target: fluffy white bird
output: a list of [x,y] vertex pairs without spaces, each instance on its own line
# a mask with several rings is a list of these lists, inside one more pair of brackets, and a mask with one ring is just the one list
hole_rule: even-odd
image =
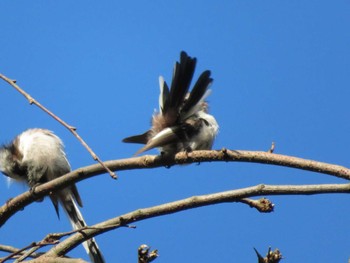
[[210,93],[209,87],[213,80],[210,76],[210,71],[203,71],[189,94],[189,89],[196,65],[196,58],[192,58],[182,51],[180,55],[180,62],[175,63],[170,91],[163,77],[159,78],[160,89],[159,106],[159,112],[153,115],[151,129],[143,134],[125,138],[122,142],[146,144],[146,145],[136,152],[136,155],[153,148],[159,148],[162,154],[171,155],[175,154],[181,151],[187,151],[211,149],[215,138],[218,132],[219,127],[214,117],[208,113],[208,106],[205,100]]
[[[28,129],[16,137],[11,143],[4,145],[0,148],[0,171],[11,179],[26,183],[32,188],[40,184],[47,182],[70,172],[71,170],[70,165],[66,157],[63,144],[60,138],[56,136],[53,132],[43,129]],[[57,214],[59,217],[58,203],[61,204],[67,215],[73,228],[77,229],[87,226],[77,205],[82,206],[82,202],[77,189],[76,185],[72,185],[50,194],[51,200],[55,208]],[[103,263],[104,259],[94,239],[91,239],[83,243],[83,244],[93,263]]]

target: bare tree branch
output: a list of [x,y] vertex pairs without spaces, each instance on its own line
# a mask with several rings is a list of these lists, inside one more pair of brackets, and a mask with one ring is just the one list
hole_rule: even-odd
[[27,99],[31,105],[34,104],[65,127],[74,135],[87,150],[91,155],[95,161],[99,162],[102,167],[109,173],[112,178],[117,179],[117,175],[113,172],[107,167],[105,165],[100,159],[80,136],[77,132],[75,127],[72,126],[68,124],[41,104],[17,85],[15,80],[10,79],[5,76],[2,74],[0,74],[0,78],[2,79],[8,83]]
[[[162,205],[135,211],[103,222],[86,229],[82,230],[78,233],[68,238],[47,252],[47,256],[62,256],[84,241],[96,235],[98,235],[110,230],[125,226],[133,222],[140,221],[149,218],[177,212],[192,208],[226,202],[242,202],[257,208],[257,205],[247,198],[255,196],[270,195],[322,194],[327,193],[350,193],[350,184],[330,184],[332,185],[274,186],[262,185],[236,190],[208,195],[193,197],[178,201]],[[292,167],[305,170],[328,174],[349,180],[350,170],[345,167],[288,156],[263,152],[243,151],[232,151],[224,149],[217,151],[198,151],[187,153],[179,153],[171,159],[165,159],[161,156],[146,156],[110,161],[105,163],[111,170],[120,170],[150,168],[165,166],[170,166],[176,164],[205,162],[212,161],[223,161],[227,162],[232,161],[264,163]],[[93,165],[81,168],[66,175],[36,187],[34,193],[29,191],[18,196],[10,200],[0,208],[0,225],[4,224],[9,217],[16,212],[35,200],[41,198],[53,191],[104,172],[103,168],[98,165]]]
[[[258,151],[237,151],[222,149],[224,150],[199,151],[195,151],[188,153],[183,152],[179,153],[171,159],[165,159],[161,156],[153,156],[149,155],[138,157],[109,161],[105,162],[106,166],[115,171],[161,167],[168,167],[177,164],[185,164],[203,162],[247,162],[269,164],[289,167],[326,174],[349,180],[350,178],[350,169],[342,166],[309,160],[291,156],[277,154]],[[4,205],[0,207],[0,227],[14,214],[22,209],[27,205],[47,195],[51,192],[65,187],[74,183],[78,182],[105,172],[104,168],[97,164],[80,168],[54,180],[35,187],[35,192],[28,191],[14,198],[7,201]]]
[[88,263],[88,262],[81,259],[69,258],[52,257],[48,257],[44,256],[43,257],[39,257],[39,258],[28,261],[25,262],[32,263]]
[[10,255],[2,259],[0,259],[0,263],[4,262],[7,260],[17,258],[17,260],[13,263],[21,262],[28,257],[37,258],[40,256],[46,257],[45,253],[35,253],[35,251],[45,246],[58,244],[60,239],[63,237],[74,234],[75,233],[80,232],[85,229],[90,229],[88,228],[90,227],[86,226],[85,227],[78,229],[60,233],[50,233],[45,236],[41,241],[37,242],[33,242],[25,247],[21,249],[13,248],[14,247],[0,245],[0,250],[7,252],[10,252]]
[[[23,255],[25,253],[24,249],[19,249],[11,246],[1,245],[0,243],[0,251],[7,252],[11,254],[11,257],[14,257],[16,255]],[[34,252],[29,256],[35,258],[40,256],[44,254],[45,253],[36,253]],[[6,259],[4,258],[0,258],[0,262],[2,262]],[[5,257],[8,258],[10,257]]]
[[[35,242],[21,249],[18,249],[12,253],[5,257],[0,260],[0,263],[6,262],[8,260],[17,258],[17,259],[14,263],[20,262],[24,258],[31,257],[35,257],[32,255],[36,253],[34,252],[41,247],[47,245],[39,245]],[[41,255],[37,254],[37,258],[38,257]]]
[[261,163],[289,167],[331,175],[345,179],[350,181],[350,169],[342,166],[321,162],[290,156],[266,152],[256,151],[230,150],[225,149],[218,151],[195,151],[188,153],[181,152],[175,156],[174,163],[186,163],[210,161],[244,162]]
[[255,196],[270,195],[305,195],[337,193],[350,193],[350,184],[327,184],[323,185],[281,185],[277,186],[271,185],[257,185],[257,186],[234,190],[199,196],[195,196],[177,201],[164,204],[152,207],[140,209],[91,226],[88,229],[80,231],[49,250],[45,255],[55,257],[64,255],[84,241],[90,238],[108,231],[122,227],[129,224],[151,218],[175,213],[194,208],[222,203],[241,202],[242,198],[247,198]]

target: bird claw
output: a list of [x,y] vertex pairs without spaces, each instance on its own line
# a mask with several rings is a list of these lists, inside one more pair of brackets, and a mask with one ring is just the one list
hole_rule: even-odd
[[[38,183],[34,184],[34,185],[30,187],[29,191],[31,194],[32,195],[33,195],[36,199],[37,195],[35,192],[36,186],[37,188],[40,184],[41,183]],[[43,201],[43,199],[45,198],[41,198],[35,201],[39,202]]]

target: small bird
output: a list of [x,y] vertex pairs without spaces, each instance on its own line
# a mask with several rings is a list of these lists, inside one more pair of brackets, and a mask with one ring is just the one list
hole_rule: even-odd
[[182,151],[205,150],[211,149],[215,138],[218,132],[219,127],[214,117],[208,113],[208,105],[205,100],[212,90],[208,89],[214,79],[210,78],[211,73],[208,69],[202,73],[189,94],[189,89],[195,69],[196,63],[196,58],[191,58],[186,52],[182,51],[180,55],[180,62],[175,63],[170,90],[162,75],[159,79],[160,90],[159,103],[159,112],[154,114],[152,118],[152,128],[143,134],[125,138],[122,142],[145,144],[145,146],[138,150],[135,155],[137,155],[153,148],[159,148],[162,154],[167,155],[173,155]]
[[[11,143],[0,147],[0,171],[13,180],[26,183],[31,188],[54,179],[70,172],[71,168],[64,151],[64,147],[61,139],[52,132],[48,130],[35,128],[26,130],[15,138]],[[50,198],[55,208],[56,212],[59,218],[58,202],[60,203],[65,211],[74,230],[87,226],[77,205],[82,206],[82,202],[77,189],[76,185],[72,185],[50,194]],[[85,249],[94,263],[103,263],[104,261],[102,254],[99,249],[95,240],[92,238],[83,243]]]

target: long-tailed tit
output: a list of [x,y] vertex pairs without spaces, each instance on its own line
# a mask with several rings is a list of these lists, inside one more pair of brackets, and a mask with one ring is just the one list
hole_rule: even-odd
[[[70,165],[66,157],[63,144],[60,138],[48,130],[42,129],[28,129],[16,137],[12,142],[7,145],[3,145],[0,149],[0,171],[8,177],[17,181],[21,181],[27,183],[30,187],[34,187],[40,184],[47,182],[70,172],[71,170]],[[58,203],[61,204],[67,215],[73,228],[78,229],[87,226],[77,205],[82,206],[82,202],[77,189],[76,185],[72,185],[50,194],[51,200],[55,208],[57,214],[59,217]],[[98,247],[95,240],[93,238],[83,243],[83,244],[93,263],[100,263],[104,262],[103,256]]]
[[203,71],[189,94],[189,89],[196,65],[196,58],[192,58],[182,51],[180,55],[180,62],[175,63],[170,90],[163,77],[159,78],[160,89],[159,104],[159,113],[154,114],[152,120],[152,126],[150,130],[142,134],[125,138],[122,142],[146,144],[145,146],[138,150],[136,154],[155,148],[160,148],[161,153],[168,155],[172,155],[182,151],[202,150],[211,149],[216,135],[217,135],[219,127],[214,117],[208,113],[208,106],[205,100],[210,93],[209,87],[213,80],[210,76],[210,71]]

